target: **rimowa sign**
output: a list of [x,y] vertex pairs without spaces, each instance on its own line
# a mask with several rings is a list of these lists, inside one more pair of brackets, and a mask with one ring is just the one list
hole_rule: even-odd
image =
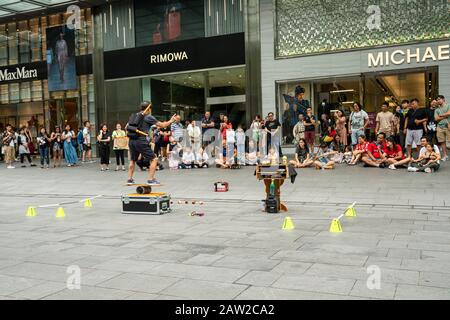
[[179,72],[240,65],[245,64],[245,41],[243,32],[236,34],[180,41],[155,45],[111,51],[104,52],[104,71],[106,80]]

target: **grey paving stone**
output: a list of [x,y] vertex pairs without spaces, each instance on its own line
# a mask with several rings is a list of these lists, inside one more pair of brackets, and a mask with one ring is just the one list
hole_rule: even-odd
[[42,283],[43,281],[18,276],[14,276],[0,275],[0,295],[7,296],[26,289],[36,286]]
[[153,294],[145,293],[137,292],[139,293],[134,293],[127,297],[126,298],[125,300],[154,300],[159,297],[158,296],[157,294]]
[[47,281],[27,289],[14,293],[13,296],[20,299],[28,299],[35,300],[42,299],[48,296],[56,293],[62,290],[66,289],[66,284],[58,282],[51,282]]
[[321,293],[316,292],[295,290],[283,289],[267,287],[263,287],[251,286],[239,295],[235,300],[357,300],[363,298],[354,297],[346,295],[340,295]]
[[393,248],[389,249],[388,257],[398,258],[415,259],[420,259],[421,255],[419,250],[410,249],[396,248]]
[[407,285],[403,285],[399,284],[395,295],[395,299],[402,300],[450,300],[450,290],[447,288],[441,288],[422,286]]
[[348,295],[356,281],[357,280],[345,279],[338,279],[329,277],[325,277],[309,276],[303,275],[293,276],[283,275],[271,286],[276,288],[291,289],[301,290],[335,294]]
[[143,273],[149,272],[153,269],[162,264],[158,262],[128,259],[112,259],[100,263],[92,265],[92,268],[96,269],[113,271],[120,272]]
[[445,288],[450,289],[450,277],[448,273],[428,272],[421,272],[420,275],[419,285],[422,286],[427,286]]
[[251,255],[253,256],[242,257],[240,256],[227,256],[213,263],[213,266],[232,268],[251,270],[270,270],[277,265],[281,261],[277,260],[266,259],[268,258],[264,256]]
[[160,294],[180,297],[188,299],[199,299],[210,300],[233,299],[246,289],[246,285],[223,283],[218,282],[204,281],[184,279],[178,282],[161,292]]
[[95,286],[96,285],[100,283],[115,277],[121,274],[120,272],[111,271],[105,270],[91,270],[93,271],[85,275],[82,272],[81,279],[81,285]]
[[191,258],[196,254],[191,252],[181,251],[173,251],[157,249],[151,249],[147,251],[139,254],[135,256],[136,259],[141,260],[146,260],[158,262],[182,262]]
[[210,265],[216,261],[224,257],[223,255],[211,254],[198,254],[183,262],[184,264],[203,265]]
[[157,276],[149,275],[137,274],[129,273],[125,273],[120,275],[109,280],[102,282],[96,286],[107,288],[117,289],[125,291],[134,291],[148,293],[158,293],[162,291],[162,290],[179,281],[179,278],[173,278]]
[[205,266],[182,264],[168,263],[157,266],[148,272],[155,275],[184,278],[196,280],[200,280],[215,281],[227,283],[231,283],[235,281],[240,278],[250,270],[246,269],[240,269],[226,268],[218,266]]
[[10,267],[2,269],[1,272],[2,274],[11,276],[16,277],[23,277],[32,279],[36,279],[52,281],[61,282],[65,282],[68,276],[66,272],[68,266],[63,266],[47,264],[40,263],[24,262],[24,263]]
[[45,297],[44,300],[122,300],[134,293],[132,292],[106,288],[85,286],[82,286],[80,290],[73,290],[65,289]]
[[297,275],[305,273],[305,271],[309,269],[313,264],[312,263],[298,262],[286,261],[282,261],[271,270],[272,273],[277,273],[289,275]]
[[281,277],[281,274],[271,272],[263,271],[250,271],[249,273],[245,274],[242,278],[238,279],[235,283],[244,284],[255,286],[270,286],[277,280]]
[[358,280],[351,291],[350,295],[355,296],[367,298],[373,298],[386,300],[389,299],[393,299],[396,291],[396,285],[391,283],[385,283],[381,282],[379,289],[377,288],[370,289],[367,285],[367,282],[362,280]]
[[308,252],[297,251],[281,250],[271,258],[292,261],[297,261],[315,263],[333,263],[337,264],[346,265],[362,266],[367,260],[368,256],[360,255],[347,255],[334,253],[322,252],[320,250]]

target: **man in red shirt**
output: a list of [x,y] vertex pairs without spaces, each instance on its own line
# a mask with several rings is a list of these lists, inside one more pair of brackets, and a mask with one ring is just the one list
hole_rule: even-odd
[[385,136],[384,132],[377,135],[377,141],[369,144],[367,151],[367,153],[363,155],[361,160],[365,163],[364,167],[373,167],[386,168],[386,157],[383,151],[386,147]]
[[405,156],[403,151],[401,145],[396,143],[394,138],[392,137],[388,137],[386,143],[386,145],[383,151],[384,151],[386,158],[386,162],[389,166],[389,169],[395,170],[397,166],[407,165],[411,162],[411,158]]

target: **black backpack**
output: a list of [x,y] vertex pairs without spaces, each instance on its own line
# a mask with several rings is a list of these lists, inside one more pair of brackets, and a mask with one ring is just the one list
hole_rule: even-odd
[[142,112],[138,112],[140,113],[135,113],[130,116],[127,127],[127,135],[130,140],[136,140],[141,135],[136,131],[138,130],[142,131],[141,127],[144,120],[145,116]]

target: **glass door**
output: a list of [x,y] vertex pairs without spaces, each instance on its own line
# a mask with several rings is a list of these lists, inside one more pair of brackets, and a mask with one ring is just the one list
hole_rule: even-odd
[[61,126],[64,131],[65,125],[70,125],[73,130],[77,131],[80,126],[80,116],[78,102],[78,98],[69,98],[65,99],[55,99],[49,101],[50,127],[52,132],[56,126]]

